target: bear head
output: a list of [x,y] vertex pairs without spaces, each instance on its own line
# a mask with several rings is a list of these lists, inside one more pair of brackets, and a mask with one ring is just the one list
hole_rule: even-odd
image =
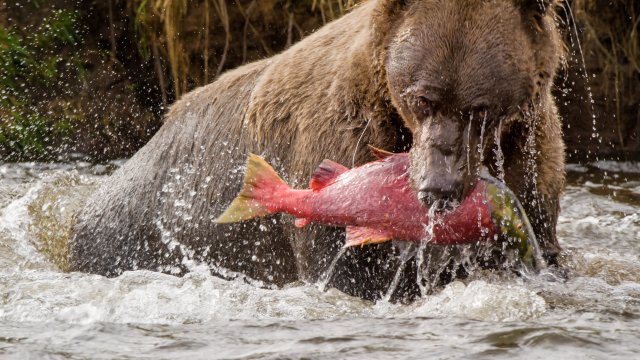
[[386,0],[385,7],[389,29],[385,58],[387,82],[392,102],[413,136],[411,151],[411,182],[419,198],[428,206],[434,206],[440,211],[452,208],[472,189],[490,150],[513,123],[531,123],[535,117],[553,105],[550,91],[563,49],[555,18],[557,2],[546,0]]

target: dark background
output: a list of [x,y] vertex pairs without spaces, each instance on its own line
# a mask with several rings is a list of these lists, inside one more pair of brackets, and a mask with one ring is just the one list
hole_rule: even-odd
[[[279,52],[348,10],[356,0],[75,0],[16,0],[9,2],[0,0],[0,154],[5,161],[85,159],[99,161],[130,156],[146,142],[161,125],[162,115],[170,104],[189,90],[213,81],[221,72]],[[567,4],[559,8],[557,19],[564,34],[568,56],[556,81],[556,95],[563,119],[569,158],[571,162],[600,159],[640,160],[640,42],[638,35],[640,16],[640,0],[570,0],[575,25]]]

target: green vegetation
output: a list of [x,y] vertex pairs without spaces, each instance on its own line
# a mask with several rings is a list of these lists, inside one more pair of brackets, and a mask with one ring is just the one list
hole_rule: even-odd
[[[138,48],[145,59],[161,56],[168,61],[174,86],[173,92],[178,97],[195,85],[205,84],[220,74],[226,65],[237,65],[237,59],[229,59],[229,52],[235,47],[231,40],[235,38],[236,53],[242,53],[241,64],[247,61],[247,48],[252,45],[259,45],[259,51],[262,56],[275,54],[279,49],[273,49],[274,35],[279,33],[280,41],[276,40],[276,47],[282,46],[282,35],[286,35],[285,47],[291,44],[295,32],[299,38],[312,29],[299,24],[298,21],[319,18],[323,24],[342,15],[362,0],[255,0],[247,1],[209,0],[190,2],[183,0],[127,0],[127,7],[133,19]],[[201,29],[194,42],[186,28],[195,26]],[[221,52],[218,60],[211,59],[213,52]],[[196,54],[199,59],[194,69],[192,56]],[[164,83],[163,74],[158,73],[160,83]],[[194,74],[201,72],[200,76],[196,79]],[[202,14],[196,18],[193,13]]]
[[[25,29],[20,31],[13,27],[5,28],[0,27],[0,152],[10,155],[8,160],[41,159],[48,158],[51,154],[51,147],[60,145],[67,137],[73,125],[73,117],[54,112],[38,101],[48,100],[53,96],[50,92],[64,74],[63,69],[75,68],[73,76],[82,77],[82,68],[78,63],[76,54],[80,46],[80,39],[78,35],[75,14],[69,11],[53,11],[38,27]],[[62,46],[66,51],[60,52]]]
[[[60,0],[0,2],[0,157],[8,161],[47,160],[72,152],[79,152],[98,160],[130,156],[151,137],[161,122],[161,115],[171,103],[195,87],[210,83],[221,73],[245,63],[270,56],[282,51],[328,22],[341,16],[363,0],[117,0],[91,1]],[[560,110],[565,122],[566,140],[571,154],[596,152],[619,156],[620,151],[640,154],[640,1],[622,0],[611,2],[591,0],[564,0],[558,12],[558,21],[564,29],[569,56],[558,90]],[[594,141],[591,112],[597,115],[597,129],[601,137]],[[576,33],[580,37],[585,59],[583,63],[575,42]],[[570,4],[579,29],[575,30],[567,8]],[[594,105],[589,104],[589,91],[593,93]],[[584,66],[590,79],[584,80]]]
[[640,37],[638,33],[640,25],[640,6],[638,0],[619,0],[609,3],[605,9],[596,0],[574,0],[572,4],[578,25],[584,32],[585,47],[589,54],[588,61],[592,67],[598,69],[601,81],[597,83],[596,93],[612,100],[606,103],[606,111],[615,117],[615,124],[619,145],[625,147],[629,133],[635,130],[629,124],[625,124],[623,112],[634,111],[633,106],[639,103],[631,101],[631,109],[624,109],[630,101],[623,98],[637,92],[637,87],[640,80]]

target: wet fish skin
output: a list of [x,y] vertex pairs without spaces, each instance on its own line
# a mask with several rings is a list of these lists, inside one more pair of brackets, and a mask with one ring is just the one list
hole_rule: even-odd
[[376,150],[380,159],[352,169],[348,168],[326,159],[314,173],[310,182],[310,189],[293,189],[284,182],[269,164],[257,155],[249,154],[243,189],[223,214],[216,219],[216,223],[231,223],[276,213],[286,213],[297,217],[296,226],[304,226],[311,222],[321,224],[346,227],[347,246],[384,242],[392,239],[419,242],[425,240],[437,245],[464,244],[472,243],[482,240],[493,240],[501,229],[493,222],[491,206],[486,196],[487,182],[480,180],[467,198],[455,209],[445,214],[435,214],[431,234],[426,233],[429,220],[428,209],[422,206],[411,188],[408,171],[410,164],[409,156],[405,153],[394,154]]

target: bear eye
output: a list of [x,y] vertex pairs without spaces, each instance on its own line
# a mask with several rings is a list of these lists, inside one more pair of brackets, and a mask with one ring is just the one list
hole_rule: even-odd
[[486,119],[488,115],[488,109],[485,107],[480,107],[482,108],[475,109],[476,114],[474,115],[476,116],[480,119]]
[[484,120],[488,118],[489,112],[487,107],[481,106],[482,107],[477,107],[472,109],[471,111],[467,112],[467,117],[471,120]]
[[417,98],[415,103],[416,109],[418,113],[427,117],[431,117],[433,112],[433,105],[431,101],[430,101],[426,98],[422,96],[421,96]]

